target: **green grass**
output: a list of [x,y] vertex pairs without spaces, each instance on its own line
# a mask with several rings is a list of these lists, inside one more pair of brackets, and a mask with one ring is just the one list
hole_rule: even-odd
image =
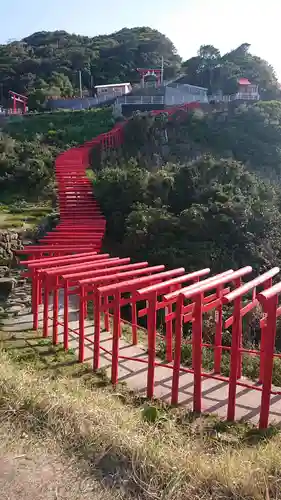
[[53,211],[50,202],[45,202],[44,204],[40,204],[36,205],[22,201],[22,202],[7,204],[0,204],[0,230],[21,229],[33,229],[39,224],[41,220]]
[[3,130],[17,140],[29,140],[40,139],[54,143],[58,142],[60,144],[65,141],[66,144],[78,143],[81,144],[86,141],[92,139],[101,133],[106,132],[113,127],[114,122],[112,118],[112,108],[106,108],[76,111],[60,111],[49,113],[36,114],[25,117],[22,121],[8,122]]

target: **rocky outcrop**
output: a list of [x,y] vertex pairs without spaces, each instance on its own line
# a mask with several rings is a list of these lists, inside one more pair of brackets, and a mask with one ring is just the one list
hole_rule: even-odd
[[14,257],[14,250],[22,249],[23,247],[22,233],[14,231],[4,230],[0,230],[0,266],[9,266],[12,264]]
[[58,221],[59,217],[57,213],[52,213],[43,218],[40,223],[36,228],[16,230],[0,230],[0,266],[6,266],[10,267],[16,262],[14,252],[15,250],[22,249],[26,245],[30,243],[35,243],[47,233],[45,232],[51,231],[56,225]]
[[21,312],[30,310],[31,306],[31,284],[25,279],[21,279],[21,270],[17,269],[10,269],[5,266],[0,266],[0,330],[6,319],[17,317]]
[[18,262],[14,251],[23,248],[24,244],[34,243],[44,236],[46,232],[52,230],[57,223],[59,214],[53,213],[41,220],[40,224],[37,228],[33,229],[17,231],[13,230],[0,230],[0,331],[5,322],[22,314],[23,311],[31,312],[31,284],[25,279],[21,279],[21,270],[18,266]]

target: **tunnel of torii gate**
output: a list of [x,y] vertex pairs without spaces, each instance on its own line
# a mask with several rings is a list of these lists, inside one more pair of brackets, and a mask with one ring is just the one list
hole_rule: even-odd
[[[93,194],[93,184],[85,173],[90,164],[90,152],[95,146],[105,150],[118,148],[124,142],[123,124],[117,124],[110,132],[104,133],[81,146],[72,148],[58,156],[55,163],[60,221],[53,231],[46,234],[37,245],[29,245],[16,252],[28,258],[20,263],[27,269],[23,272],[32,282],[33,329],[42,328],[44,337],[52,336],[53,344],[63,343],[65,350],[74,345],[80,362],[91,359],[94,370],[104,367],[109,370],[114,387],[125,375],[128,386],[146,393],[148,398],[159,397],[173,404],[187,404],[198,414],[202,411],[217,413],[231,421],[241,418],[250,419],[264,429],[278,418],[281,422],[281,388],[273,385],[273,362],[281,357],[276,348],[276,322],[281,313],[279,302],[281,284],[278,280],[279,268],[275,267],[257,276],[253,275],[252,266],[212,274],[209,268],[187,271],[182,267],[168,270],[161,263],[152,266],[147,261],[133,262],[130,256],[117,257],[102,252],[106,221]],[[258,307],[261,312],[259,323],[260,343],[250,347],[245,341],[244,318]],[[253,381],[243,376],[243,360],[245,355],[258,358],[258,380]],[[132,310],[129,325],[131,338],[122,336],[122,326],[125,322],[122,312],[124,305]],[[214,321],[212,336],[204,338],[204,318],[206,313],[213,314]],[[211,353],[213,370],[204,369],[203,359],[204,349]],[[188,365],[182,363],[182,350],[188,346],[192,359]],[[193,103],[180,107],[187,112],[199,104]],[[163,348],[161,360],[157,355],[158,340]],[[222,335],[227,331],[231,340],[226,346]],[[229,374],[225,372],[223,364],[226,356],[229,364]],[[190,336],[184,337],[184,325],[189,328]],[[169,109],[169,118],[179,108]],[[145,326],[139,326],[142,318]]]
[[[146,391],[148,399],[155,396],[157,370],[165,368],[171,373],[171,403],[178,404],[181,390],[181,374],[192,374],[194,382],[193,409],[197,414],[203,410],[203,384],[206,379],[228,383],[227,419],[231,421],[235,419],[237,408],[237,389],[248,389],[261,392],[260,413],[260,427],[267,427],[270,409],[270,396],[281,395],[281,390],[272,387],[272,363],[275,355],[272,340],[275,334],[273,324],[281,310],[273,307],[267,297],[272,285],[272,280],[279,272],[279,268],[274,268],[257,277],[243,283],[242,279],[253,273],[250,266],[235,270],[230,269],[224,272],[210,276],[210,268],[205,268],[187,274],[183,267],[166,271],[164,265],[150,266],[148,262],[131,263],[130,257],[119,258],[96,252],[87,252],[72,255],[28,260],[25,264],[32,280],[34,329],[38,329],[39,306],[43,301],[43,336],[48,337],[51,325],[53,344],[58,344],[61,333],[64,347],[68,350],[70,338],[77,338],[79,361],[84,363],[86,350],[91,346],[93,369],[98,370],[103,354],[110,358],[112,384],[116,385],[119,379],[118,374],[120,361],[146,365]],[[132,345],[138,346],[138,333],[140,328],[136,321],[138,317],[146,317],[146,332],[148,344],[148,352],[138,356],[127,354],[121,341],[122,307],[129,304],[131,308]],[[261,320],[262,341],[260,350],[243,347],[242,318],[258,305],[263,305],[265,314]],[[260,386],[242,377],[242,358],[245,353],[261,357],[259,378]],[[181,349],[186,342],[181,335],[184,323],[190,323],[193,337],[188,341],[192,346],[192,365],[189,369],[181,364]],[[202,322],[204,313],[215,311],[216,325],[214,343],[203,342]],[[202,369],[202,347],[214,350],[214,370],[211,374]],[[73,325],[69,320],[71,314],[70,299],[78,296],[77,324]],[[157,358],[156,349],[157,336],[165,342],[166,362]],[[228,377],[222,374],[222,355],[227,350],[230,354],[230,373]],[[232,347],[222,345],[223,330],[232,326]],[[157,330],[157,313],[162,309],[164,313],[165,330],[160,334]],[[234,305],[227,319],[223,319],[223,307],[227,304]],[[87,319],[90,303],[93,310],[92,323]],[[102,331],[109,332],[106,345],[102,338]],[[63,290],[63,306],[59,306],[59,292]],[[246,305],[241,301],[244,297],[249,297]],[[141,303],[146,305],[142,308],[136,307]],[[104,329],[100,326],[103,318]]]
[[9,93],[10,96],[13,102],[13,113],[16,114],[17,112],[17,103],[18,103],[22,104],[22,108],[24,115],[27,111],[27,106],[28,100],[27,96],[22,95],[10,90]]

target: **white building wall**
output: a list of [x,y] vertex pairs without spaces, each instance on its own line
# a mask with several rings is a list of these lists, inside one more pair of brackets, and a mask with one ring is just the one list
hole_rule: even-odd
[[165,87],[165,103],[167,106],[178,105],[191,102],[208,102],[207,94],[203,90],[201,94],[197,94],[199,93],[194,94],[190,92],[190,88],[186,88],[182,87],[176,87],[178,88],[170,87]]

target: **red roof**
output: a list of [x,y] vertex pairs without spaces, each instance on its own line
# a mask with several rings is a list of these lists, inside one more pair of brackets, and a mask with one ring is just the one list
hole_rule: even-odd
[[238,81],[239,85],[251,85],[251,82],[246,78],[240,78]]

